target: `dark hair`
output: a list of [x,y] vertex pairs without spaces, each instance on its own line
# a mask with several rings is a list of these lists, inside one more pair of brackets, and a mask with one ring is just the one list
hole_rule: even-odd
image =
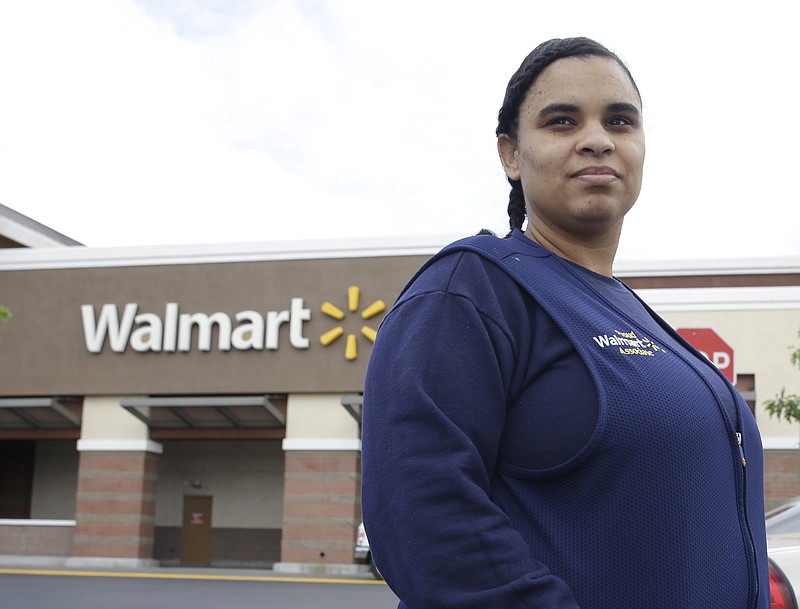
[[[599,43],[584,37],[552,39],[537,46],[525,59],[509,81],[501,109],[498,114],[498,124],[495,135],[505,134],[513,139],[517,139],[518,129],[519,111],[530,89],[543,70],[557,60],[570,57],[582,57],[593,56],[604,57],[617,61],[629,78],[641,100],[638,88],[628,68],[617,55]],[[508,207],[509,223],[511,230],[522,227],[526,214],[526,208],[520,180],[513,180],[508,177],[511,188]]]

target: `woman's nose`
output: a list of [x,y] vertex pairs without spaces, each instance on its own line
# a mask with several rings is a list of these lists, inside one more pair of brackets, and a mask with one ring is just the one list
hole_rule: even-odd
[[614,150],[615,146],[613,139],[603,125],[597,124],[586,125],[581,132],[576,145],[578,152],[599,155]]

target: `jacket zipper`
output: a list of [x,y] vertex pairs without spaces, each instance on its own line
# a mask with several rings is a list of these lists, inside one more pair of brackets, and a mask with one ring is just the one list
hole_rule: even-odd
[[738,444],[739,452],[743,468],[746,467],[746,460],[743,449],[742,440],[742,432],[736,432],[737,444]]
[[755,545],[752,538],[752,534],[747,513],[747,483],[746,460],[743,448],[743,434],[739,431],[735,432],[742,469],[742,487],[743,517],[746,533],[746,538],[752,558],[752,563],[750,568],[753,569],[752,575],[755,589],[751,590],[752,598],[751,603],[752,608],[756,606],[761,583],[758,576],[758,562],[755,555]]

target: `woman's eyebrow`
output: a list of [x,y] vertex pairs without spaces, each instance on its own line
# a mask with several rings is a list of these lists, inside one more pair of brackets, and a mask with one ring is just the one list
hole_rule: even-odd
[[[554,102],[542,108],[538,113],[539,118],[560,113],[576,113],[580,111],[580,107],[574,104],[563,102]],[[637,116],[640,115],[640,110],[633,104],[626,102],[616,102],[608,105],[607,110],[611,112],[620,112],[629,113]]]
[[563,102],[556,102],[547,105],[538,112],[538,116],[542,117],[553,114],[562,113],[574,113],[579,112],[580,109],[577,105]]
[[625,102],[618,102],[607,105],[610,112],[624,112],[633,114],[637,116],[640,115],[640,111],[637,106],[633,104]]

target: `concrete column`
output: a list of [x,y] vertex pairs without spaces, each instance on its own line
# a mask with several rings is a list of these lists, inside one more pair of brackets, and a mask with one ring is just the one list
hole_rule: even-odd
[[279,571],[357,572],[353,557],[355,533],[361,514],[360,495],[360,426],[341,404],[341,395],[331,395],[289,395],[287,407],[287,434],[283,444],[285,455],[285,468],[281,560],[275,567]]
[[156,565],[152,557],[158,458],[162,450],[161,445],[148,439],[149,431],[145,425],[122,408],[118,397],[88,397],[84,400],[82,434],[78,444],[80,454],[76,508],[76,525],[73,543],[73,556],[67,561],[67,565],[124,566],[131,567]]

